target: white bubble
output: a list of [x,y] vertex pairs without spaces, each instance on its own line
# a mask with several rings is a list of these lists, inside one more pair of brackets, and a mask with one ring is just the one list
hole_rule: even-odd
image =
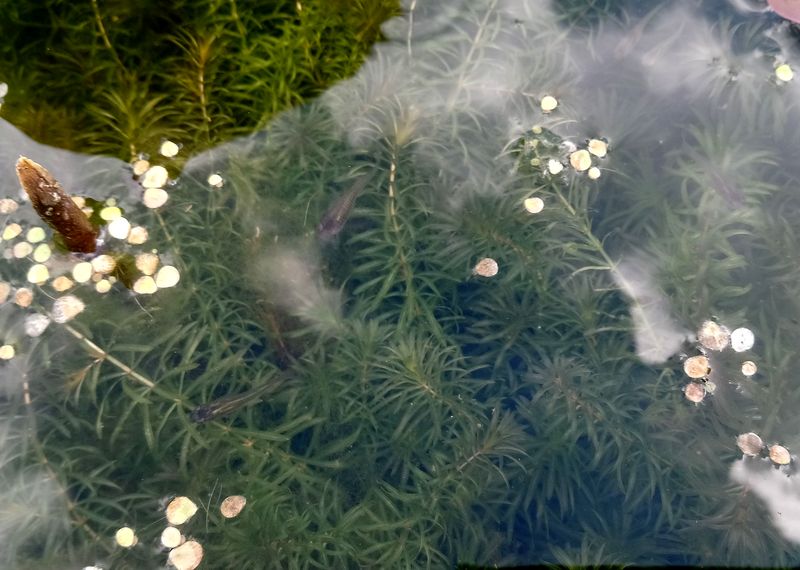
[[218,188],[223,186],[224,182],[223,178],[219,174],[215,173],[209,176],[207,180],[208,184],[214,187]]
[[147,188],[144,193],[143,198],[143,202],[147,208],[154,209],[160,207],[166,203],[168,199],[168,195],[166,191],[161,188]]

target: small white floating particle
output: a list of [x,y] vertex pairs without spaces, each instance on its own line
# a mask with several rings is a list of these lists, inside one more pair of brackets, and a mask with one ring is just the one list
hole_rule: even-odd
[[106,206],[100,210],[100,215],[101,219],[109,222],[114,220],[123,215],[121,209],[115,206]]
[[145,275],[153,275],[157,268],[159,261],[158,255],[151,253],[142,253],[135,256],[135,262],[137,269]]
[[66,291],[71,288],[74,284],[72,280],[65,276],[62,275],[55,278],[51,283],[51,285],[55,291],[60,292]]
[[556,109],[558,102],[555,97],[549,95],[542,97],[541,104],[541,108],[543,112],[550,112]]
[[27,241],[31,243],[37,243],[42,241],[46,238],[46,234],[43,228],[39,227],[33,227],[28,230],[26,237]]
[[179,496],[170,501],[166,508],[166,518],[171,525],[180,525],[184,523],[192,517],[196,513],[198,509],[195,503],[187,497],[183,496]]
[[149,161],[143,159],[139,159],[134,162],[132,166],[133,174],[138,177],[143,175],[150,167]]
[[538,213],[542,211],[544,207],[544,202],[541,198],[537,197],[532,197],[524,200],[524,206],[527,211],[532,214]]
[[775,74],[778,79],[785,82],[791,81],[793,78],[793,71],[788,64],[782,64],[775,69]]
[[131,228],[127,238],[128,243],[134,245],[138,245],[142,244],[146,242],[148,238],[148,233],[145,227],[140,226],[136,226]]
[[607,153],[607,144],[605,141],[598,139],[590,139],[587,145],[587,150],[592,154],[600,158],[606,157]]
[[155,283],[158,288],[167,288],[175,286],[179,282],[180,276],[179,271],[174,266],[166,265],[160,268],[157,273],[155,279]]
[[1,346],[0,347],[0,359],[4,360],[8,360],[12,359],[15,355],[15,348],[11,345],[6,344]]
[[164,205],[167,201],[169,196],[166,191],[161,188],[147,188],[143,195],[143,202],[146,207],[152,209],[158,208]]
[[33,252],[33,258],[36,262],[40,263],[44,263],[50,258],[52,253],[51,249],[48,244],[42,243],[35,248]]
[[576,171],[581,172],[585,171],[591,167],[591,156],[588,151],[584,149],[580,149],[570,154],[570,164]]
[[178,145],[172,141],[166,140],[161,144],[159,152],[163,157],[171,158],[177,155],[180,149]]
[[156,165],[148,169],[145,173],[141,182],[142,186],[148,189],[162,188],[168,180],[168,172],[162,165]]
[[559,161],[555,159],[548,159],[548,170],[550,174],[555,175],[559,174],[564,169],[564,165]]
[[100,279],[95,285],[95,290],[99,293],[104,294],[111,290],[113,284],[107,279]]
[[224,181],[221,175],[214,173],[209,176],[207,180],[208,184],[211,186],[218,188],[222,187],[224,185]]
[[88,281],[92,278],[93,268],[91,262],[79,262],[73,267],[72,272],[73,277],[75,281],[79,283],[83,283]]
[[9,214],[15,212],[18,208],[18,204],[15,200],[8,198],[0,199],[0,214]]
[[20,235],[22,229],[20,225],[16,223],[11,223],[4,228],[2,235],[2,240],[8,240],[13,239]]
[[33,249],[30,243],[24,241],[15,244],[12,249],[13,255],[15,258],[20,259],[26,257],[32,253]]
[[44,332],[50,323],[50,319],[45,315],[36,313],[26,316],[24,323],[24,328],[25,334],[31,337],[38,337]]
[[28,269],[27,276],[27,281],[34,284],[41,284],[45,282],[49,279],[49,273],[48,269],[45,265],[41,264],[35,264]]
[[163,530],[161,534],[160,539],[162,545],[167,548],[174,548],[180,545],[183,539],[179,529],[173,526],[169,526]]
[[494,259],[490,258],[483,258],[477,263],[473,269],[473,274],[478,275],[485,277],[492,277],[498,274],[499,268],[497,263]]
[[95,257],[91,262],[91,266],[94,272],[102,274],[108,274],[114,271],[116,266],[116,262],[112,256],[105,254]]
[[129,221],[123,217],[119,217],[108,223],[108,233],[113,237],[122,240],[126,239],[128,237],[131,227]]
[[747,351],[753,347],[755,341],[754,334],[751,330],[743,327],[735,329],[731,334],[730,339],[731,345],[734,351],[739,352]]
[[14,301],[17,305],[21,307],[26,308],[32,303],[33,297],[33,293],[31,289],[25,288],[20,288],[15,292]]
[[195,570],[200,564],[203,557],[203,549],[200,543],[190,540],[170,551],[168,557],[169,562],[177,570]]
[[136,536],[134,530],[129,527],[122,527],[116,531],[115,535],[115,539],[118,545],[125,548],[129,548],[134,546],[138,541]]
[[68,322],[83,311],[85,307],[84,303],[77,297],[73,295],[65,295],[55,300],[52,307],[51,315],[54,322],[61,324]]
[[590,168],[589,169],[587,174],[590,179],[594,180],[598,179],[601,175],[601,170],[597,167],[594,166]]
[[145,275],[136,280],[133,285],[133,291],[139,294],[151,294],[155,293],[158,289],[155,280],[150,276]]
[[754,375],[757,371],[757,365],[752,361],[746,361],[742,363],[741,370],[743,375],[749,377]]

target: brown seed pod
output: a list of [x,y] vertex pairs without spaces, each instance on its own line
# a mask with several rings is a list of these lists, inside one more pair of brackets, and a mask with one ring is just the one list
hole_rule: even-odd
[[710,373],[709,361],[707,357],[701,355],[688,358],[684,363],[684,372],[691,378],[698,379],[704,377]]
[[769,450],[769,457],[775,464],[780,465],[788,465],[791,461],[791,457],[789,451],[785,447],[776,444],[771,446]]
[[37,163],[25,157],[20,157],[16,164],[17,175],[23,188],[28,195],[37,214],[62,237],[67,248],[72,252],[91,253],[96,250],[96,240],[98,232],[86,216],[48,171]]
[[737,445],[742,452],[746,455],[753,457],[759,456],[764,446],[763,440],[756,434],[752,432],[747,433],[737,436]]

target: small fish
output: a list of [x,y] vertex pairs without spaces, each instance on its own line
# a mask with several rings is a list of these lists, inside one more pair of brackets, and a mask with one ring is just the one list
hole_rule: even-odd
[[253,402],[275,391],[279,388],[285,385],[285,379],[282,375],[278,375],[251,389],[240,394],[225,396],[206,404],[198,406],[190,413],[190,419],[197,423],[204,423],[229,415],[248,404]]
[[336,198],[322,217],[316,229],[317,236],[321,241],[326,242],[333,240],[341,231],[345,225],[356,201],[373,175],[365,174],[356,179],[352,187]]

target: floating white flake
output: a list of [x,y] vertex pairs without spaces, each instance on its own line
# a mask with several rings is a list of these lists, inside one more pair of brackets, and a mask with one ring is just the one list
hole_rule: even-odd
[[60,292],[65,291],[69,289],[74,285],[73,281],[66,276],[62,275],[55,278],[51,283],[51,285],[55,291]]
[[144,175],[150,167],[149,161],[143,159],[139,159],[134,162],[132,166],[133,174],[138,177]]
[[171,158],[177,155],[180,149],[179,145],[171,141],[167,140],[162,143],[159,151],[162,156],[169,158]]
[[171,525],[180,525],[184,523],[192,517],[196,513],[198,509],[195,503],[187,497],[183,496],[179,496],[174,499],[167,505],[166,512],[166,518]]
[[48,244],[42,243],[35,248],[33,252],[33,260],[39,263],[44,263],[50,258],[52,253],[51,249]]
[[0,346],[0,360],[8,360],[12,359],[15,355],[15,348],[11,345],[7,344]]
[[742,327],[736,329],[731,333],[730,338],[731,345],[734,351],[739,352],[747,351],[753,347],[755,340],[754,333],[749,329]]
[[532,197],[524,200],[524,206],[527,211],[532,214],[538,213],[542,211],[544,207],[544,202],[541,198],[537,197]]
[[752,360],[743,362],[741,367],[741,371],[743,375],[749,377],[755,375],[757,371],[757,365]]
[[36,264],[31,266],[27,274],[27,281],[34,284],[41,284],[45,282],[49,279],[49,270],[45,265],[41,264]]
[[21,307],[26,308],[32,303],[33,297],[33,293],[31,289],[25,288],[20,288],[15,292],[14,301],[17,305]]
[[580,149],[570,154],[570,164],[576,171],[581,172],[585,171],[591,167],[591,156],[588,151],[584,149]]
[[135,545],[138,541],[135,533],[133,529],[129,527],[122,527],[116,531],[115,535],[115,539],[118,545],[125,548],[129,548]]
[[55,300],[52,307],[51,315],[54,322],[61,324],[68,322],[83,311],[85,307],[84,303],[77,297],[73,295],[65,295]]
[[148,238],[148,233],[145,227],[140,226],[136,226],[131,228],[127,238],[128,243],[135,245],[140,245],[146,242]]
[[242,511],[246,504],[246,497],[240,495],[228,496],[223,500],[220,506],[220,511],[223,517],[228,518],[234,518]]
[[145,275],[136,280],[133,285],[133,291],[139,294],[152,294],[156,292],[158,288],[154,279],[150,276]]
[[208,184],[213,187],[219,188],[224,185],[224,180],[220,174],[214,173],[209,176],[207,180]]
[[540,105],[543,112],[550,112],[556,109],[558,105],[557,99],[553,96],[547,95],[542,98]]
[[15,200],[8,198],[0,199],[0,214],[9,214],[15,212],[18,208],[18,204]]
[[94,272],[102,274],[108,274],[114,271],[116,266],[116,262],[112,256],[105,254],[95,257],[91,262],[91,266]]
[[775,74],[777,78],[781,81],[787,82],[793,80],[793,71],[788,64],[782,64],[775,69]]
[[20,259],[26,257],[32,253],[33,249],[30,243],[22,241],[15,244],[12,249],[13,255],[15,258]]
[[144,175],[141,182],[142,186],[148,189],[162,188],[166,183],[168,179],[168,172],[162,165],[157,165],[149,168]]
[[101,209],[100,214],[101,219],[109,222],[114,220],[120,217],[122,213],[121,209],[115,206],[107,206]]
[[606,157],[607,152],[607,144],[605,141],[598,139],[591,139],[588,143],[587,148],[588,152],[600,158]]
[[555,159],[548,159],[548,170],[551,175],[556,175],[563,171],[564,165],[559,161]]
[[180,276],[179,271],[174,266],[166,265],[160,268],[157,273],[155,279],[155,283],[158,288],[167,288],[175,286],[179,282]]
[[108,224],[108,233],[113,237],[117,239],[123,240],[127,238],[131,229],[131,225],[127,219],[123,217],[118,217]]
[[37,243],[42,241],[46,238],[46,234],[43,228],[39,227],[33,227],[28,230],[26,237],[27,241],[31,243]]
[[153,275],[158,267],[159,259],[157,255],[153,253],[142,253],[135,256],[135,264],[138,270],[142,272],[145,275]]
[[73,277],[75,281],[79,283],[83,283],[88,281],[92,278],[93,268],[91,262],[79,262],[73,267],[72,272]]
[[180,532],[180,530],[173,526],[169,526],[162,531],[160,539],[163,546],[167,548],[174,548],[180,545],[183,538]]
[[51,322],[49,318],[45,315],[36,313],[25,316],[24,327],[25,334],[31,337],[38,337],[44,332]]
[[161,188],[147,188],[143,195],[143,202],[146,207],[152,209],[158,208],[164,205],[167,201],[169,196],[167,192]]
[[12,223],[7,225],[3,231],[2,236],[2,240],[10,240],[15,238],[21,234],[22,230],[20,225],[16,223]]
[[169,563],[178,570],[195,570],[200,564],[203,557],[203,549],[200,543],[193,540],[189,540],[183,544],[171,550],[168,556]]
[[590,168],[589,169],[587,174],[590,179],[594,180],[598,179],[601,175],[601,170],[597,167],[594,166]]

